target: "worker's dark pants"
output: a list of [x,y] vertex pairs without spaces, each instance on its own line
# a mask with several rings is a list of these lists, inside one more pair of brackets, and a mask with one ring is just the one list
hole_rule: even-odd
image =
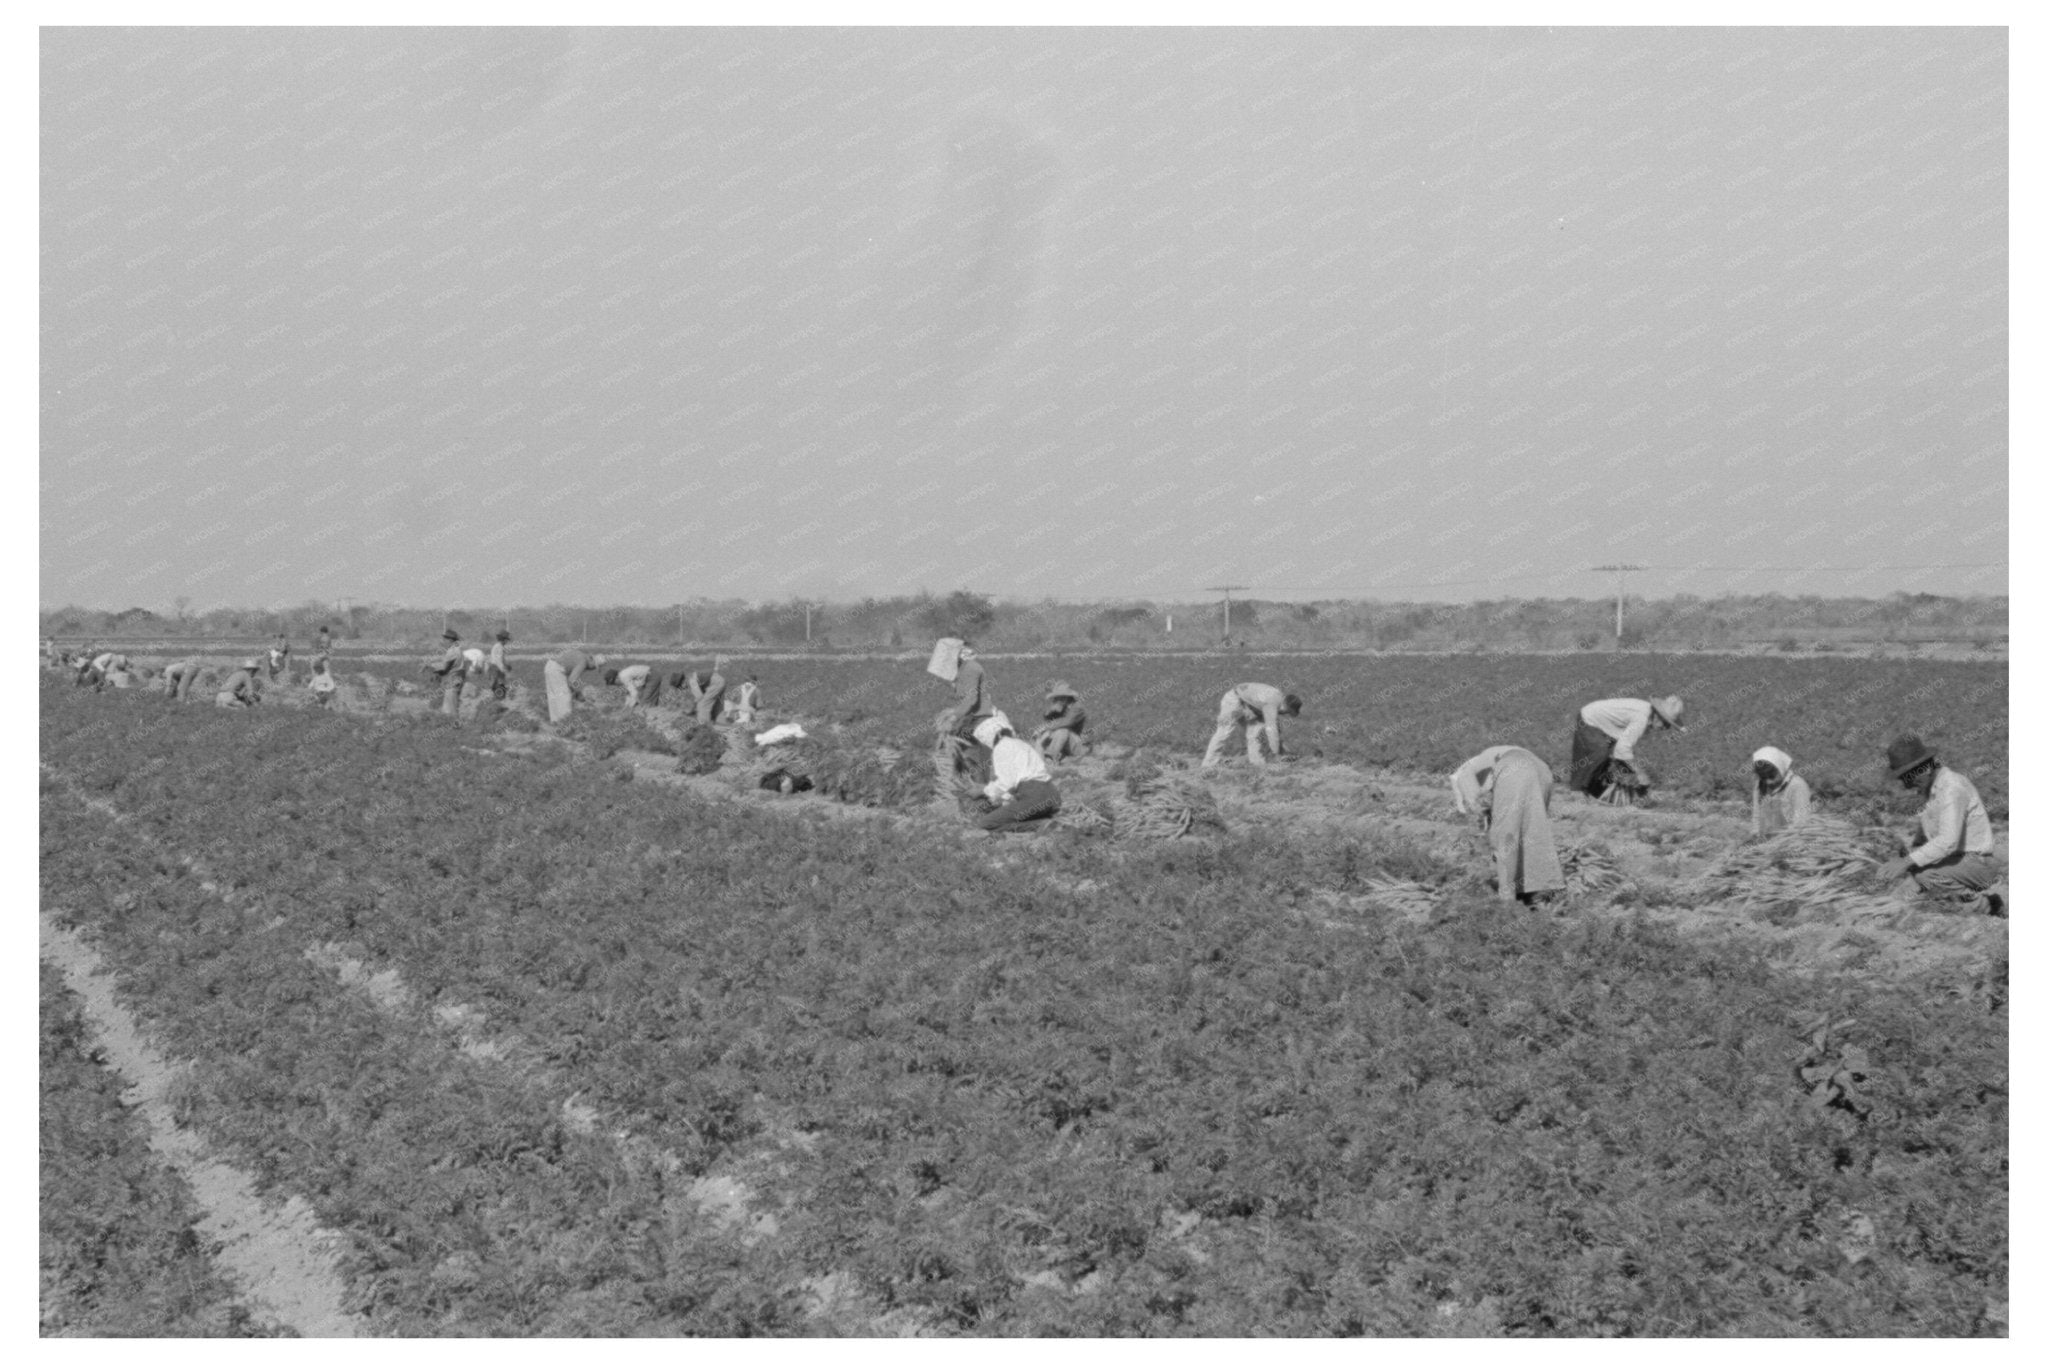
[[1913,868],[1906,884],[1917,887],[1917,893],[1943,898],[1962,898],[1987,889],[1999,880],[2000,865],[1987,854],[1958,852],[1943,860],[1921,868]]
[[488,670],[489,691],[493,698],[502,701],[507,698],[509,690],[509,675],[507,670],[492,665]]
[[975,822],[980,828],[999,833],[1012,832],[1035,832],[1048,826],[1061,806],[1057,790],[1049,781],[1033,780],[1020,783],[1014,790],[1012,800],[976,818]]

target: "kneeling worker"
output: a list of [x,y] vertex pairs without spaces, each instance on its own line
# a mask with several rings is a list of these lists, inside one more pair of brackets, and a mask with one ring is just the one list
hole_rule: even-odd
[[1042,755],[1056,762],[1072,757],[1086,757],[1090,748],[1084,734],[1086,715],[1077,693],[1066,682],[1055,682],[1045,696],[1049,704],[1043,715],[1044,722],[1034,733],[1034,740]]
[[1767,745],[1753,753],[1752,836],[1767,837],[1807,823],[1811,817],[1811,799],[1809,787],[1804,778],[1792,773],[1792,759],[1783,750]]
[[1918,737],[1907,735],[1892,742],[1886,754],[1893,777],[1925,799],[1908,852],[1879,869],[1885,878],[1908,877],[1919,893],[1953,900],[1975,900],[1979,908],[1997,914],[2004,908],[1997,897],[1981,894],[1998,882],[1998,865],[1994,859],[1995,843],[1987,813],[1971,780],[1941,763]]
[[1303,703],[1299,696],[1267,684],[1253,682],[1236,685],[1224,693],[1219,706],[1217,724],[1202,761],[1204,768],[1216,765],[1232,735],[1241,727],[1244,731],[1248,759],[1255,765],[1264,765],[1266,760],[1260,751],[1260,736],[1263,731],[1275,757],[1283,754],[1279,718],[1284,715],[1290,718],[1299,715]]
[[260,702],[257,680],[257,674],[262,665],[256,658],[244,659],[239,667],[223,684],[216,697],[216,708],[248,708]]
[[1061,806],[1057,791],[1051,782],[1042,756],[1034,746],[1018,738],[1000,711],[975,727],[974,739],[991,750],[993,777],[982,793],[995,806],[973,820],[978,827],[993,832],[1036,832],[1047,827]]
[[1475,815],[1494,852],[1499,900],[1534,903],[1563,891],[1564,880],[1548,813],[1554,778],[1548,765],[1523,747],[1491,746],[1459,767],[1450,779],[1458,812]]

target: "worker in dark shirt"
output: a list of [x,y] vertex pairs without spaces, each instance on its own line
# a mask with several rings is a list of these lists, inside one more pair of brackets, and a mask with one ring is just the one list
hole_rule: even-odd
[[1086,714],[1078,694],[1067,683],[1060,681],[1053,684],[1046,694],[1047,707],[1043,714],[1044,722],[1034,732],[1034,742],[1045,757],[1056,763],[1068,757],[1082,757],[1087,755],[1089,746],[1085,734]]

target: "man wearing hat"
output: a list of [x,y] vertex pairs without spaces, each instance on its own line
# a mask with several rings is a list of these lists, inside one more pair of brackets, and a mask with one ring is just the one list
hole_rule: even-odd
[[1758,837],[1767,837],[1807,823],[1811,816],[1810,790],[1804,778],[1793,773],[1791,756],[1780,749],[1767,745],[1753,753],[1752,834]]
[[259,703],[257,675],[262,665],[256,657],[242,660],[238,670],[229,676],[216,696],[216,708],[247,708]]
[[1634,747],[1652,725],[1684,732],[1682,699],[1674,695],[1655,700],[1612,698],[1589,703],[1581,708],[1573,741],[1570,787],[1612,804],[1631,804],[1649,794],[1649,782],[1635,759]]
[[1040,752],[1048,759],[1058,763],[1068,757],[1085,757],[1088,752],[1088,743],[1084,734],[1086,716],[1077,693],[1065,681],[1055,681],[1046,694],[1047,708],[1043,713],[1044,722],[1034,732],[1033,738]]
[[486,677],[492,698],[502,701],[507,698],[509,687],[509,673],[504,654],[505,645],[512,640],[508,631],[502,629],[497,632],[486,662]]
[[202,670],[201,661],[196,657],[188,657],[167,667],[163,673],[167,697],[182,702],[188,700]]
[[459,703],[465,675],[469,667],[469,661],[460,644],[460,636],[452,628],[444,629],[442,639],[448,646],[439,662],[427,665],[427,671],[442,680],[442,713],[452,716],[459,713]]
[[975,817],[976,826],[994,833],[1034,833],[1049,827],[1061,804],[1040,752],[1017,736],[1006,718],[999,711],[975,726],[974,739],[991,750],[992,778],[982,790],[991,808]]
[[1999,880],[1999,868],[1993,856],[1995,843],[1988,816],[1974,785],[1966,777],[1941,763],[1917,736],[1908,735],[1895,740],[1886,751],[1892,777],[1924,799],[1917,832],[1911,837],[1906,854],[1883,865],[1879,872],[1886,878],[1909,877],[1920,893],[1948,899],[1989,901],[1980,906],[1995,914],[2003,907],[1996,897],[1981,894]]
[[606,665],[605,655],[592,655],[579,648],[571,648],[549,657],[543,666],[550,722],[558,722],[572,714],[573,700],[581,696],[578,683],[585,672]]

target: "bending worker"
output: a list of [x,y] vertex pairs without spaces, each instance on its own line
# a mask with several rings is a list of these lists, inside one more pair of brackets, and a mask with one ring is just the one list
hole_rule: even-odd
[[1999,881],[1994,839],[1987,813],[1971,780],[1940,762],[1916,735],[1895,739],[1886,752],[1893,777],[1925,800],[1907,853],[1879,869],[1885,878],[1908,877],[1919,893],[1946,899],[1976,901],[1975,907],[1996,914],[2004,908],[1997,896],[1982,894]]
[[973,738],[991,750],[993,775],[982,791],[992,808],[974,818],[977,826],[995,833],[1036,832],[1048,827],[1061,804],[1040,752],[1033,746],[1017,737],[1006,718],[999,712],[977,725]]
[[1459,814],[1473,814],[1492,847],[1496,869],[1498,899],[1534,904],[1564,890],[1564,880],[1548,812],[1554,777],[1548,765],[1525,748],[1503,745],[1490,747],[1461,765],[1449,778]]
[[557,723],[572,714],[573,700],[581,698],[579,681],[587,671],[604,666],[607,660],[604,655],[592,655],[579,648],[572,648],[550,656],[544,664],[544,677],[548,706],[548,719]]
[[1676,695],[1653,701],[1631,698],[1613,698],[1588,703],[1580,709],[1572,747],[1571,788],[1612,804],[1631,804],[1647,795],[1651,787],[1635,756],[1635,746],[1652,724],[1684,732],[1683,703]]
[[192,690],[196,686],[201,670],[200,660],[196,657],[189,657],[166,667],[164,672],[165,692],[167,697],[182,702],[188,700]]
[[956,702],[937,717],[940,733],[970,737],[978,725],[997,713],[983,668],[973,647],[964,639],[948,637],[937,641],[926,671],[952,685]]
[[1034,740],[1042,755],[1055,762],[1063,761],[1067,757],[1085,757],[1090,749],[1084,734],[1086,715],[1078,695],[1065,681],[1056,681],[1045,695],[1048,705],[1043,714],[1044,721],[1034,733]]
[[257,674],[262,665],[256,658],[249,658],[242,661],[237,670],[229,676],[216,696],[216,708],[249,708],[260,702]]
[[726,683],[722,674],[723,656],[715,657],[710,672],[690,671],[685,679],[692,699],[696,722],[700,724],[712,724],[721,714]]
[[615,674],[606,674],[607,683],[614,681],[625,690],[625,707],[634,708],[640,704],[652,670],[647,664],[634,664],[617,670]]
[[1811,816],[1810,790],[1804,778],[1793,773],[1791,757],[1781,749],[1767,746],[1756,751],[1752,758],[1752,836],[1767,837],[1807,823]]
[[1302,706],[1301,697],[1267,684],[1254,682],[1238,684],[1224,693],[1219,706],[1217,724],[1202,761],[1203,768],[1216,766],[1224,749],[1236,730],[1243,729],[1248,759],[1255,765],[1264,765],[1266,760],[1260,751],[1259,741],[1262,732],[1276,757],[1283,755],[1279,718],[1299,716]]

